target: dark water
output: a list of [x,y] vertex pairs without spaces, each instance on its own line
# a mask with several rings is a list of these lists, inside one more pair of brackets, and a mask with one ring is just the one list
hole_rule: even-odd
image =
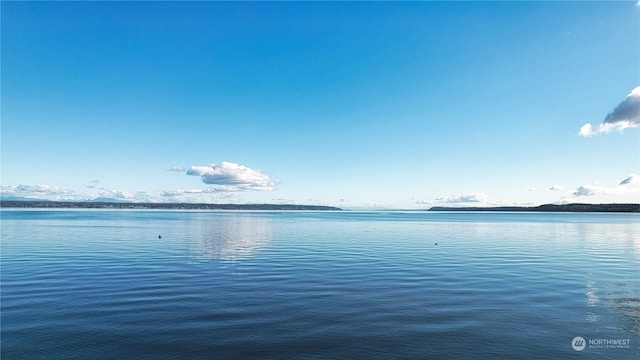
[[[57,210],[1,211],[1,359],[396,359],[639,359],[640,355],[640,216],[634,214],[460,213],[388,212],[210,212]],[[573,350],[572,341],[577,335],[585,339],[583,351]]]

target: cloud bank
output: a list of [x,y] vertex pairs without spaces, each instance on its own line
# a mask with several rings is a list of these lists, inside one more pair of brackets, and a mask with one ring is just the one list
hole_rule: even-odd
[[585,137],[590,137],[596,135],[609,133],[614,130],[621,132],[625,129],[630,128],[640,127],[640,85],[631,91],[627,96],[626,99],[619,104],[607,115],[602,123],[595,127],[588,123],[584,125],[580,128],[579,135]]
[[260,172],[239,164],[228,162],[223,162],[219,164],[211,164],[203,166],[190,166],[186,173],[188,175],[201,177],[202,182],[209,185],[217,185],[221,191],[271,191],[275,187],[277,183],[267,175]]
[[8,197],[21,197],[39,199],[64,200],[75,200],[78,196],[72,190],[61,187],[37,184],[39,185],[19,184],[21,185],[7,186],[0,186],[0,195]]
[[146,192],[142,191],[134,192],[101,188],[101,190],[98,195],[94,200],[102,200],[106,201],[117,200],[122,200],[134,202],[146,202],[150,200],[150,198]]
[[186,189],[168,190],[161,192],[161,197],[182,197],[187,195],[191,195],[214,194],[219,195],[223,197],[232,197],[235,190],[235,188],[225,187],[216,187],[218,188],[196,189]]
[[[99,188],[97,193],[88,194],[61,187],[39,184],[40,185],[23,184],[18,185],[6,186],[0,186],[0,196],[8,198],[12,197],[39,200],[64,201],[88,201],[92,200],[109,201],[119,201],[123,200],[135,202],[147,202],[153,199],[144,191],[133,192],[127,191]],[[91,180],[88,185],[84,186],[93,190],[99,182],[98,180]]]
[[485,202],[488,198],[487,194],[481,193],[463,193],[463,194],[455,196],[442,197],[435,199],[437,202],[452,203],[464,203]]
[[636,193],[640,193],[640,176],[632,172],[628,177],[619,182],[618,186],[610,187],[586,184],[580,186],[575,190],[570,194],[577,197],[586,197],[600,195],[620,195]]

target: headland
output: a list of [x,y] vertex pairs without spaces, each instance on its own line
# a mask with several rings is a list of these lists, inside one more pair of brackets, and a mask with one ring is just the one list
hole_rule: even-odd
[[67,201],[39,201],[6,200],[0,202],[0,208],[50,208],[73,209],[147,209],[170,210],[241,210],[258,211],[262,210],[267,211],[338,211],[342,209],[336,207],[315,205],[279,204],[226,204],[204,203],[145,203],[123,202],[93,202],[89,201],[85,202]]
[[532,207],[504,206],[494,207],[448,207],[436,206],[429,209],[428,211],[482,211],[505,212],[613,212],[636,213],[640,213],[640,204],[625,203],[621,204],[594,204],[573,203],[569,204],[548,204]]

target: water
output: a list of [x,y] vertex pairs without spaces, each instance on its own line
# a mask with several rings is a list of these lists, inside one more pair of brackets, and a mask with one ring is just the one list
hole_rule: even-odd
[[[360,212],[265,212],[38,210],[3,210],[1,224],[1,355],[3,359],[336,359],[433,359],[554,359],[640,359],[640,217],[636,214]],[[586,340],[582,352],[572,349],[572,340],[579,335]]]

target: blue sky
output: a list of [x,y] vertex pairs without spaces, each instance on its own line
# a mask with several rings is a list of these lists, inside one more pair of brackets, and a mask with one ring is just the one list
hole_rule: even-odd
[[263,2],[259,3],[197,2],[2,2],[2,116],[1,195],[62,200],[118,198],[130,201],[329,204],[349,208],[426,208],[436,205],[528,205],[555,202],[640,202],[640,89],[632,93],[640,84],[640,7],[634,2]]

